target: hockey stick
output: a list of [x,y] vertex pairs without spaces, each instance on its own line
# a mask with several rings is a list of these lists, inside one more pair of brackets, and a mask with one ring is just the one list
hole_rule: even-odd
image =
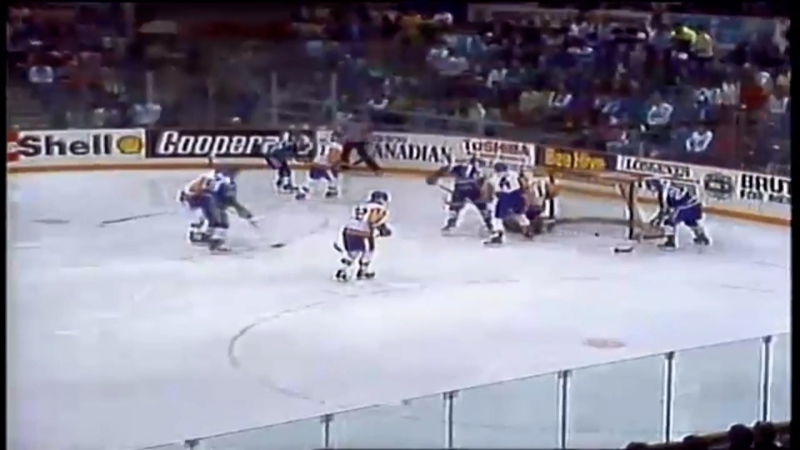
[[315,235],[320,232],[324,230],[328,227],[330,223],[330,219],[325,219],[322,223],[303,234],[295,236],[285,240],[275,242],[269,245],[271,249],[272,248],[282,248],[288,245],[311,236]]
[[633,243],[629,244],[620,245],[613,247],[613,251],[615,254],[624,253],[630,253],[634,251],[642,242],[656,240],[661,239],[665,236],[649,236],[642,234],[638,234],[634,240],[633,238]]
[[[450,188],[437,183],[436,186],[442,190],[444,192],[451,195],[454,193],[454,190]],[[467,202],[474,205],[475,203],[471,200],[467,199],[465,200],[465,204],[466,206]],[[450,206],[454,203],[449,201],[445,201],[445,205]]]
[[[448,194],[451,195],[454,193],[454,190],[446,186],[445,186],[438,183],[436,185],[439,189]],[[449,201],[445,201],[445,205],[449,206],[453,204],[448,200]]]
[[[254,229],[260,232],[262,231],[262,230],[255,218],[250,218],[252,219],[245,219],[250,226]],[[290,242],[275,242],[269,245],[270,248],[282,248],[286,246]]]
[[[655,235],[647,235],[644,231],[640,231],[636,236],[633,243],[631,244],[616,246],[612,250],[616,254],[633,252],[643,241],[663,239],[664,235],[663,234]],[[665,222],[667,221],[671,214],[675,214],[675,212],[671,212],[659,210],[656,214],[647,221],[647,224],[654,227],[662,227]]]
[[453,189],[450,188],[445,186],[438,183],[435,185],[440,188],[443,191],[449,194],[453,194],[454,193]]
[[636,241],[636,243],[630,245],[624,246],[617,246],[613,247],[613,253],[616,254],[623,254],[632,253],[638,245],[639,241]]
[[162,216],[167,215],[172,213],[170,212],[158,212],[154,213],[149,213],[123,217],[115,219],[111,219],[102,221],[97,225],[100,227],[104,227],[109,225],[131,221],[154,217]]

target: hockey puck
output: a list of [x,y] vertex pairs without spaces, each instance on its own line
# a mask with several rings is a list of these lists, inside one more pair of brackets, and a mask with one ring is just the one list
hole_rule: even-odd
[[594,235],[596,237],[600,237],[600,234],[597,232],[595,232]]

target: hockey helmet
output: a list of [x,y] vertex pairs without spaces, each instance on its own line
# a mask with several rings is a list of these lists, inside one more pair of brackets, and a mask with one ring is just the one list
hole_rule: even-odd
[[385,204],[389,203],[390,199],[389,194],[384,191],[380,190],[376,190],[371,192],[369,196],[368,201],[376,203]]
[[507,164],[503,162],[495,162],[493,166],[494,171],[497,173],[508,172],[509,168]]

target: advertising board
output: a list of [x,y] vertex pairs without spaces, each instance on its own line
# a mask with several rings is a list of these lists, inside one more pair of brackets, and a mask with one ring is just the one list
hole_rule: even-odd
[[[701,199],[705,199],[703,190],[691,165],[670,161],[665,161],[647,158],[622,155],[618,157],[617,170],[621,172],[654,177],[671,181],[671,185],[678,187]],[[651,180],[644,179],[639,183],[640,195],[656,199],[661,191],[660,187]]]
[[[646,158],[621,156],[617,167],[619,171],[665,178],[684,188],[697,191],[707,205],[731,207],[739,210],[764,209],[764,204],[791,205],[791,180],[785,177],[747,172],[742,172],[726,169],[692,165]],[[744,208],[736,206],[734,200],[740,200]],[[650,188],[649,183],[643,183],[643,187]]]
[[143,158],[146,145],[146,137],[144,129],[104,129],[94,130],[36,130],[14,131],[7,133],[7,152],[12,155],[14,160],[23,160],[28,164],[63,163],[69,161],[77,163],[86,162],[93,160],[110,160],[114,158],[121,158],[137,160]]
[[[554,173],[564,192],[576,194],[619,198],[616,188],[598,180],[593,174],[604,172],[623,172],[669,178],[701,190],[708,212],[765,223],[788,225],[791,219],[791,180],[785,177],[625,156],[587,150],[564,148],[484,137],[456,136],[410,133],[375,132],[370,142],[370,148],[387,173],[426,175],[442,166],[476,155],[494,161],[498,160],[536,166]],[[92,130],[24,131],[9,136],[9,150],[23,155],[21,159],[10,164],[12,173],[54,171],[200,169],[206,167],[205,159],[213,152],[224,162],[228,161],[247,168],[266,169],[259,153],[264,146],[276,141],[283,130],[276,129],[216,130],[151,130],[131,129],[127,130]],[[308,131],[323,150],[331,135],[330,130]],[[641,198],[645,201],[653,201],[653,193],[646,193]],[[579,172],[590,176],[575,176]]]
[[374,132],[370,141],[370,149],[378,160],[388,161],[392,164],[399,164],[403,167],[431,170],[460,160],[464,160],[474,155],[492,161],[498,160],[509,163],[533,165],[535,157],[535,144],[497,139],[408,133]]
[[368,149],[379,162],[385,162],[394,163],[402,167],[416,168],[437,167],[450,164],[458,155],[458,147],[456,141],[446,136],[404,133],[375,132],[371,135],[368,145]]
[[650,158],[645,158],[621,155],[617,160],[616,171],[644,175],[651,175],[655,176],[681,180],[691,180],[695,179],[695,175],[692,170],[692,165],[669,161],[663,161]]
[[261,157],[265,148],[278,143],[284,130],[278,129],[260,129],[256,130],[224,129],[210,131],[195,129],[162,129],[148,131],[148,137],[147,158],[206,158],[211,155],[227,158],[246,158]]
[[507,163],[531,166],[535,164],[535,144],[530,143],[489,138],[461,138],[461,147],[467,156],[476,156],[483,159],[501,161]]
[[791,181],[789,178],[773,175],[750,173],[741,173],[738,180],[738,186],[737,193],[739,199],[749,202],[791,205]]
[[706,198],[719,201],[729,201],[735,196],[736,188],[734,178],[730,173],[720,170],[711,169],[710,171],[702,175],[701,186],[706,195]]
[[553,169],[561,169],[567,171],[604,172],[616,170],[617,162],[617,155],[585,150],[572,149],[549,146],[538,146],[536,162],[540,166]]

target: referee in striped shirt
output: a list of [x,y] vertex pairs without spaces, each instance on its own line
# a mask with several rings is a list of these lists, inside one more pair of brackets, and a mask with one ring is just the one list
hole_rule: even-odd
[[343,141],[343,150],[341,158],[343,171],[351,169],[350,158],[353,149],[357,153],[359,158],[356,162],[351,165],[355,166],[362,162],[366,164],[375,174],[379,174],[382,170],[367,149],[371,130],[369,124],[364,118],[354,115],[346,119],[340,129]]

